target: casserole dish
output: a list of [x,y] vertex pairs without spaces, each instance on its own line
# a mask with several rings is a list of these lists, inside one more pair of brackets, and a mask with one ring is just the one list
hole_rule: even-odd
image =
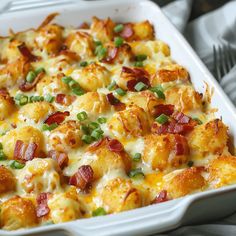
[[[231,213],[236,208],[233,199],[235,198],[234,185],[217,190],[200,193],[154,206],[147,207],[120,214],[91,219],[84,219],[78,221],[26,230],[21,230],[14,232],[8,232],[0,231],[4,235],[30,235],[59,229],[71,232],[77,235],[91,235],[95,234],[102,235],[119,235],[123,234],[130,235],[141,235],[168,230],[182,224],[210,219]],[[61,13],[57,20],[58,24],[69,25],[74,25],[76,21],[79,23],[84,20],[88,20],[94,15],[102,18],[110,16],[117,21],[138,21],[148,19],[153,23],[156,29],[157,37],[168,43],[172,50],[172,57],[190,71],[192,83],[198,91],[203,92],[207,88],[207,84],[215,89],[212,99],[212,106],[219,108],[217,115],[223,117],[224,122],[228,125],[233,136],[236,134],[234,125],[233,125],[235,117],[234,108],[222,91],[183,39],[162,14],[160,10],[153,3],[146,1],[131,1],[127,4],[124,0],[118,3],[112,2],[94,2],[89,4],[84,2],[78,4],[59,7],[54,7],[53,10]],[[6,33],[9,26],[15,31],[17,31],[38,25],[45,16],[53,11],[49,8],[30,12],[26,11],[14,13],[14,18],[11,13],[2,15],[1,20],[4,24],[1,34]],[[223,197],[228,204],[223,205],[219,204]],[[35,21],[28,24],[27,19],[34,17]],[[15,22],[9,22],[10,17]],[[225,104],[219,103],[219,101],[225,101]],[[195,209],[202,209],[201,213]],[[81,13],[79,17],[77,15],[79,11]],[[148,16],[144,13],[149,12]]]

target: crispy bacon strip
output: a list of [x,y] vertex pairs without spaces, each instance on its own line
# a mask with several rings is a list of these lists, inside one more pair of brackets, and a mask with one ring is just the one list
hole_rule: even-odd
[[36,211],[37,217],[41,217],[47,215],[50,211],[50,210],[47,203],[48,201],[48,199],[51,194],[49,193],[40,193],[37,197],[36,201],[37,203]]
[[115,152],[120,152],[124,150],[123,146],[119,141],[115,139],[112,139],[108,141],[108,147],[110,151]]
[[169,200],[167,197],[167,191],[166,190],[162,190],[159,194],[152,202],[152,204],[161,203]]
[[30,51],[27,47],[25,43],[23,43],[19,45],[18,48],[18,49],[23,56],[28,60],[33,62],[38,60],[39,58],[31,53]]
[[110,93],[106,95],[106,97],[108,101],[110,104],[110,105],[114,105],[115,106],[121,103],[119,99],[116,98],[113,94],[114,93]]
[[153,115],[157,117],[161,115],[162,114],[164,114],[168,116],[172,115],[174,111],[174,105],[168,104],[167,105],[163,104],[158,104],[160,105],[155,106],[152,113],[153,113]]
[[112,63],[117,56],[119,51],[120,50],[116,47],[108,47],[108,50],[107,57],[102,60],[102,62],[108,63]]
[[53,150],[49,151],[48,155],[53,159],[57,161],[58,164],[61,169],[65,168],[68,164],[69,160],[68,155],[66,153],[55,151],[57,150]]
[[120,36],[124,38],[124,39],[128,39],[133,36],[134,32],[133,28],[131,23],[127,23],[126,25],[125,23],[123,30],[121,31]]
[[122,68],[121,75],[126,77],[131,78],[127,83],[127,87],[129,91],[135,91],[135,87],[137,83],[141,82],[148,86],[149,88],[150,86],[149,75],[147,71],[142,68],[131,68],[123,66]]
[[44,122],[45,124],[50,125],[55,123],[59,125],[60,124],[65,120],[66,116],[69,116],[70,115],[69,111],[62,112],[58,111],[54,113],[49,116]]
[[28,144],[26,144],[21,140],[17,140],[15,145],[14,154],[14,159],[17,159],[25,162],[26,161],[32,160],[35,156],[36,151],[38,147],[38,145],[37,144],[33,142]]
[[70,177],[69,182],[70,185],[73,185],[77,187],[82,190],[84,190],[92,183],[93,179],[93,177],[94,173],[92,167],[89,165],[81,165],[78,170],[74,175]]
[[76,96],[69,95],[63,94],[57,94],[56,97],[55,101],[60,104],[65,106],[69,106],[70,105],[75,101],[76,97]]
[[189,148],[187,141],[185,137],[180,135],[175,135],[175,154],[178,155],[188,155],[190,151]]
[[41,78],[44,76],[45,72],[40,72],[36,77],[32,83],[30,83],[25,80],[19,85],[19,89],[24,92],[30,91],[30,90],[34,88]]

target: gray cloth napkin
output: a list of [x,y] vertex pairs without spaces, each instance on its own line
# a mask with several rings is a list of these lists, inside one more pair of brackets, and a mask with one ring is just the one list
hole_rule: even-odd
[[[232,1],[225,5],[219,9],[205,15],[187,24],[189,15],[191,11],[192,0],[178,0],[162,8],[163,11],[176,27],[177,29],[181,31],[200,57],[211,71],[213,67],[213,44],[217,45],[225,43],[228,43],[236,49],[236,1]],[[231,216],[216,222],[205,224],[190,226],[184,226],[165,234],[159,234],[159,236],[169,235],[172,236],[226,236],[236,236],[236,213]],[[228,74],[223,77],[220,84],[235,105],[236,105],[236,64]]]
[[[167,17],[169,18],[179,31],[181,31],[199,56],[205,64],[206,64],[210,71],[213,71],[213,45],[218,45],[229,44],[232,48],[236,49],[236,0],[232,1],[226,4],[222,7],[214,11],[204,15],[187,24],[191,10],[192,0],[178,0],[162,8]],[[222,78],[220,84],[226,93],[236,106],[236,65],[227,75]]]

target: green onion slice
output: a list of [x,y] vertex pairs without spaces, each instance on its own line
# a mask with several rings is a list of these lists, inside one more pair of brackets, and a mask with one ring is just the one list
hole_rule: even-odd
[[99,117],[97,120],[99,124],[103,124],[106,123],[107,119],[108,118],[103,117]]
[[84,111],[81,112],[77,114],[77,118],[79,121],[83,121],[87,119],[88,117],[87,113]]
[[98,216],[102,216],[107,214],[104,208],[100,207],[98,208],[92,212],[92,216],[95,216],[93,217]]
[[164,114],[162,114],[155,119],[159,124],[163,124],[167,122],[169,119],[169,117]]
[[61,79],[63,83],[67,84],[68,86],[70,82],[73,81],[72,77],[70,76],[63,76],[65,77],[61,77],[63,78]]
[[15,160],[14,160],[10,162],[10,167],[13,169],[21,169],[26,165]]
[[134,88],[135,88],[136,91],[141,91],[145,89],[147,89],[147,85],[142,82],[140,82],[136,84]]
[[124,40],[122,37],[115,37],[114,42],[115,46],[118,47],[119,47],[123,44]]
[[135,153],[133,157],[133,160],[137,162],[141,160],[141,153]]
[[129,172],[129,177],[132,178],[143,178],[144,177],[144,173],[142,172],[141,168],[137,168],[132,170]]
[[118,88],[114,91],[119,95],[122,96],[126,95],[126,91],[120,88]]
[[135,56],[135,60],[140,62],[141,60],[141,62],[147,59],[147,55],[143,54],[140,54]]
[[117,33],[121,32],[122,30],[123,32],[124,26],[123,24],[117,24],[114,28],[114,32]]
[[1,148],[0,150],[0,160],[6,160],[7,158],[5,154]]
[[30,83],[32,83],[36,77],[37,76],[35,72],[31,71],[29,71],[26,77],[26,81]]
[[87,144],[89,144],[93,142],[94,141],[92,137],[90,135],[86,135],[86,134],[82,136],[82,141],[86,143]]

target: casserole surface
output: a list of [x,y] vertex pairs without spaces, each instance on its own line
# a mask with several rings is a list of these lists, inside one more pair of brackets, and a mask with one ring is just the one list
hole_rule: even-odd
[[[200,191],[205,188],[218,186],[233,183],[234,176],[230,179],[225,179],[218,173],[222,165],[230,165],[229,173],[232,173],[234,166],[234,158],[229,156],[226,143],[227,141],[227,129],[220,120],[216,120],[209,122],[212,118],[211,113],[207,106],[201,103],[207,104],[206,98],[193,91],[188,79],[188,73],[181,67],[172,63],[168,54],[168,46],[161,42],[146,42],[153,40],[152,26],[147,23],[143,25],[145,29],[150,29],[151,34],[143,39],[144,43],[140,42],[140,38],[136,39],[126,39],[127,43],[131,48],[131,53],[124,44],[118,47],[120,55],[114,57],[110,62],[107,57],[99,58],[102,62],[90,63],[99,57],[99,51],[94,59],[94,53],[100,44],[92,42],[100,40],[105,48],[111,47],[114,51],[114,42],[109,42],[110,40],[108,36],[108,43],[104,38],[105,32],[102,36],[95,35],[99,25],[94,26],[93,37],[90,46],[87,39],[90,31],[85,29],[81,30],[71,30],[63,31],[62,35],[65,40],[66,47],[60,47],[60,51],[59,55],[54,56],[54,49],[58,54],[59,50],[55,44],[55,40],[51,40],[52,44],[49,43],[51,39],[47,41],[40,52],[40,46],[33,47],[32,54],[43,58],[30,63],[30,68],[25,76],[23,76],[23,81],[27,76],[29,71],[34,71],[37,75],[38,68],[44,68],[47,73],[41,72],[36,76],[42,76],[36,86],[36,89],[33,88],[31,92],[24,92],[24,96],[28,96],[28,100],[32,96],[43,96],[45,100],[48,94],[56,98],[50,105],[47,101],[37,101],[38,98],[31,98],[32,103],[22,104],[22,100],[20,99],[21,104],[16,116],[14,112],[11,118],[8,120],[8,114],[1,119],[9,121],[3,123],[4,131],[9,131],[2,136],[3,148],[3,152],[7,155],[9,159],[22,159],[22,155],[18,151],[17,146],[27,148],[32,143],[38,145],[34,153],[36,157],[45,157],[43,152],[45,152],[47,157],[50,150],[55,151],[49,155],[58,160],[58,153],[68,154],[69,158],[69,162],[68,166],[60,165],[63,170],[63,175],[71,177],[76,173],[78,167],[84,165],[88,165],[92,166],[94,176],[92,184],[102,192],[106,190],[104,194],[100,193],[103,198],[99,199],[100,196],[90,196],[97,193],[92,191],[86,194],[79,194],[81,199],[74,198],[74,187],[70,188],[68,195],[64,196],[60,194],[62,182],[58,185],[57,181],[61,181],[58,173],[60,173],[56,163],[50,159],[35,159],[31,161],[27,161],[26,166],[22,169],[18,171],[20,178],[17,174],[17,185],[20,181],[21,188],[23,185],[23,191],[22,196],[28,195],[27,197],[34,202],[36,196],[43,192],[54,192],[53,196],[49,197],[48,207],[50,208],[50,215],[49,220],[54,215],[54,223],[63,221],[61,216],[58,217],[57,212],[54,214],[52,209],[56,204],[59,198],[58,204],[61,205],[60,199],[67,198],[74,200],[69,203],[75,204],[74,208],[76,212],[70,213],[69,220],[72,214],[72,219],[79,218],[88,214],[88,216],[98,207],[102,206],[106,212],[111,213],[121,211],[127,207],[123,200],[118,204],[114,204],[109,198],[114,191],[116,197],[119,193],[120,186],[124,186],[124,196],[134,193],[134,200],[135,204],[128,204],[128,209],[136,208],[142,205],[150,204],[154,199],[158,202],[160,198],[155,199],[155,196],[159,194],[161,190],[167,190],[168,197],[169,199],[182,196],[196,190]],[[80,125],[95,125],[90,123],[95,121],[100,122],[96,119],[106,117],[107,121],[101,121],[101,128],[104,132],[103,136],[110,136],[111,140],[105,139],[94,147],[86,147],[89,145],[82,143],[91,142],[87,139],[81,140],[86,131],[89,135],[98,128],[87,131],[81,130]],[[193,180],[196,176],[196,180],[193,187],[192,182],[186,184],[186,180],[181,177],[177,178],[177,183],[171,184],[172,176],[168,176],[166,184],[159,180],[161,177],[160,170],[166,175],[176,169],[181,169],[173,176],[178,176],[187,165],[192,165],[189,161],[193,160],[193,164],[197,166],[207,165],[210,163],[210,177],[207,176],[209,171],[207,170],[205,175],[201,172],[205,172],[205,169],[199,168],[188,168],[184,175],[188,179],[189,174]],[[137,153],[141,153],[141,158],[145,165],[141,165],[138,161],[136,162],[132,161],[132,168],[142,168],[142,172],[144,172],[145,178],[131,178],[132,184],[126,174],[131,175],[130,159]],[[106,173],[106,163],[109,159],[110,152],[116,153],[116,157],[121,158],[117,165],[111,169],[117,169],[117,171],[110,173]],[[189,124],[187,129],[191,129],[183,132],[171,131],[160,131],[160,127],[169,123],[179,124],[177,126],[186,127],[182,124]],[[74,95],[80,95],[80,91],[73,91],[76,87],[67,84],[65,76],[71,76],[74,80],[68,80],[77,82],[86,94],[75,98],[73,93],[78,93]],[[131,87],[127,86],[127,82],[137,78],[136,73],[142,73],[140,77],[146,77],[144,70],[148,71],[148,80],[151,84],[145,84],[146,80],[139,81],[135,81],[135,86]],[[58,121],[58,116],[54,117],[57,111],[63,112],[65,119],[64,123],[59,122],[59,127],[50,127],[54,122],[47,122],[49,116],[54,121]],[[24,34],[20,34],[11,40],[14,52],[14,44],[18,50],[24,40]],[[89,49],[91,45],[91,58],[86,50],[84,50],[84,46],[80,49],[80,43],[76,44],[76,36],[79,32],[79,42],[81,42],[81,37],[86,39],[85,47]],[[39,34],[42,32],[46,32],[45,38],[48,39],[48,32],[52,35],[57,34],[57,28],[55,33],[54,30],[48,29],[44,31],[44,27],[53,27],[55,26],[45,25],[38,30]],[[33,184],[25,176],[24,170],[29,165],[27,176],[31,175],[33,171],[37,171],[32,175],[38,177],[37,181],[33,179]],[[10,95],[15,97],[19,93],[18,88],[14,91],[11,87],[12,85],[6,84],[9,89]],[[97,164],[96,160],[99,156],[101,152],[102,156],[106,156],[105,163],[100,164],[101,158]],[[173,113],[171,106],[168,106],[167,114],[162,104],[172,104],[176,106]],[[139,90],[138,86],[134,88],[140,82],[144,83],[149,89],[151,86],[153,91],[149,91],[145,86]],[[75,185],[84,191],[83,186],[79,185],[73,178],[70,181],[71,185]],[[113,97],[109,98],[110,93],[117,97],[121,103],[112,104],[114,99]],[[106,88],[112,84],[112,80],[115,80],[118,86],[110,90]],[[94,204],[89,210],[82,207],[83,204],[78,204],[78,200],[85,202],[87,207]],[[145,54],[148,58],[143,61],[138,59],[138,56]],[[154,123],[154,118],[157,118],[164,113],[168,117],[156,119],[159,121]],[[44,168],[41,173],[44,173],[44,177],[37,173],[41,166]],[[160,147],[156,150],[152,150],[156,143],[160,143]],[[157,152],[157,161],[153,155],[149,157],[149,153]],[[39,44],[44,42],[44,35],[40,35]],[[44,222],[49,219],[44,215],[39,219]],[[92,71],[96,70],[95,77],[90,81]],[[110,178],[114,180],[117,176],[122,177],[122,179],[117,179],[108,184]],[[125,153],[119,153],[124,150],[119,147],[119,141],[124,147]],[[161,200],[167,200],[165,195],[162,191]],[[203,123],[202,125],[199,120],[195,121],[189,117],[195,118],[198,117]],[[207,157],[218,160],[209,163]],[[98,100],[98,105],[94,106],[93,98]],[[191,147],[189,152],[186,142],[186,138]],[[47,110],[46,114],[37,116],[37,114],[41,114],[43,110]],[[159,153],[158,153],[163,145],[168,146]],[[89,62],[85,67],[79,62]],[[162,125],[158,124],[163,122],[167,118],[169,121]],[[94,140],[101,138],[101,135],[95,136]],[[147,203],[139,201],[141,198],[149,202]],[[66,138],[69,131],[70,133],[68,143]],[[116,144],[114,149],[114,139],[119,140]],[[156,55],[152,52],[156,49],[151,47],[157,47]],[[85,111],[88,116],[84,120],[85,113],[80,113]],[[45,122],[49,127],[41,127]],[[177,192],[174,188],[179,185],[180,186]],[[203,111],[208,112],[207,116],[203,115]],[[43,178],[47,179],[46,183],[42,183]],[[208,141],[211,145],[207,146],[204,144]],[[52,68],[49,62],[52,57]],[[75,129],[79,133],[72,134]],[[140,159],[140,155],[136,155],[136,159]],[[26,47],[30,47],[30,41],[28,46],[26,40]],[[71,142],[70,138],[71,136],[75,138]],[[149,166],[145,172],[144,166]],[[173,97],[174,94],[178,94],[177,98]],[[70,111],[69,117],[65,112]],[[150,47],[151,54],[147,54]],[[172,77],[174,82],[168,81]],[[183,116],[180,112],[184,113],[188,116]],[[145,67],[136,67],[141,64]],[[17,141],[23,141],[23,144],[18,142],[16,146]],[[29,136],[30,133],[30,138],[24,137],[24,135]],[[164,158],[159,162],[160,156]],[[101,169],[105,171],[104,173],[100,173]],[[53,64],[54,60],[60,60],[55,63]],[[47,130],[42,133],[42,128]],[[218,158],[223,153],[224,157]],[[47,77],[53,77],[52,81]],[[180,88],[180,92],[176,92],[177,89]],[[170,153],[162,153],[167,150]],[[126,95],[122,96],[127,89]],[[80,114],[79,118],[76,117],[78,113]],[[39,202],[34,204],[38,207]],[[101,98],[103,93],[105,99]],[[67,95],[65,102],[64,95]],[[123,178],[126,183],[123,185]],[[116,186],[119,186],[116,193]],[[143,36],[143,31],[139,37]],[[123,68],[125,66],[132,69]],[[134,128],[136,124],[139,128]],[[3,162],[9,164],[7,160]],[[145,35],[148,31],[144,30]],[[193,130],[189,127],[194,126]],[[83,155],[79,154],[82,150]],[[58,40],[58,34],[55,39]],[[169,75],[165,77],[166,72]],[[61,86],[58,90],[58,84]],[[11,138],[16,136],[15,140]],[[6,43],[7,39],[2,42]],[[43,85],[39,86],[42,81]],[[122,104],[126,105],[125,109]],[[44,140],[47,145],[43,144]],[[101,22],[97,20],[97,24]],[[112,31],[115,29],[113,25]],[[16,42],[20,39],[20,43]],[[185,98],[183,94],[187,94]],[[61,101],[61,97],[63,97],[63,101]],[[40,104],[39,108],[36,104]],[[9,111],[11,109],[3,109]],[[25,147],[25,143],[29,145]],[[205,181],[209,181],[207,185]],[[105,196],[109,196],[108,200]],[[95,19],[93,24],[96,24]],[[9,99],[9,104],[12,104]],[[40,164],[41,160],[44,163]],[[115,203],[120,202],[115,200]],[[59,68],[55,69],[57,65]],[[94,79],[96,82],[94,86]],[[116,90],[119,88],[123,90]],[[83,121],[81,123],[81,116]],[[30,148],[35,149],[34,146]],[[102,166],[97,167],[98,164]],[[33,33],[28,31],[29,34]],[[138,64],[139,61],[143,62]],[[139,29],[143,27],[141,25]],[[84,55],[82,53],[86,51]],[[147,106],[151,104],[151,107]],[[66,208],[67,206],[61,206]],[[59,82],[55,85],[58,80]],[[70,121],[72,118],[73,122]],[[122,195],[120,198],[123,199]],[[183,90],[188,92],[183,92]],[[61,94],[62,96],[57,96]],[[16,97],[16,102],[18,102]],[[85,100],[83,101],[84,96]],[[146,144],[146,153],[145,151]],[[3,75],[4,82],[4,74]]]

